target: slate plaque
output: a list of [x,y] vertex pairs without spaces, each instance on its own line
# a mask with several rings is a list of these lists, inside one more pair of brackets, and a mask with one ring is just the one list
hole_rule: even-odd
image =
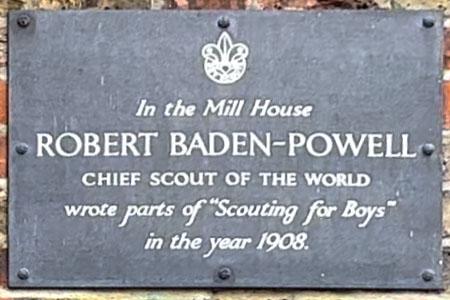
[[9,87],[10,91],[9,284],[13,287],[201,287],[441,289],[441,91],[442,21],[440,13],[429,11],[392,12],[380,11],[357,12],[193,11],[51,12],[20,11],[9,15]]

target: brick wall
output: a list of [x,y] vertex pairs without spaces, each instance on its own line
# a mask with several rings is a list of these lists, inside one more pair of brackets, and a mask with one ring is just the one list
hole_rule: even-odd
[[450,0],[0,0],[0,299],[140,299],[163,300],[235,300],[239,299],[254,300],[347,300],[351,299],[372,300],[427,300],[450,299],[450,172],[446,162],[450,160],[450,18],[446,22],[446,42],[444,54],[444,75],[443,92],[444,96],[443,161],[444,176],[443,189],[443,210],[444,226],[443,230],[444,274],[446,290],[442,293],[430,292],[393,292],[343,291],[337,292],[299,291],[291,290],[285,291],[263,290],[254,291],[248,290],[244,291],[176,290],[104,290],[100,291],[88,290],[9,290],[6,286],[6,269],[7,237],[6,233],[7,219],[7,73],[7,42],[6,15],[8,10],[27,9],[139,9],[287,9],[285,10],[342,8],[349,9],[442,9],[450,16]]

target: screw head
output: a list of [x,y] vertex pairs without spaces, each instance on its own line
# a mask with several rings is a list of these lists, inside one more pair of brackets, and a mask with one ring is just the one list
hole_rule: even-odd
[[427,270],[423,271],[421,275],[422,279],[426,282],[429,282],[433,280],[434,279],[434,275],[435,275],[434,271],[430,270]]
[[423,27],[428,28],[430,28],[434,26],[435,22],[434,18],[430,17],[425,17],[424,19],[423,17],[422,23]]
[[230,279],[232,276],[232,270],[230,268],[226,267],[221,267],[218,271],[217,275],[219,279],[224,280],[224,281]]
[[223,29],[228,28],[230,25],[230,21],[226,16],[225,18],[224,16],[220,18],[217,23],[218,27],[222,28]]
[[25,28],[29,26],[31,22],[31,17],[29,15],[25,14],[22,14],[18,16],[17,21],[18,26],[22,28]]
[[15,148],[16,152],[20,155],[23,155],[27,153],[28,149],[29,148],[27,144],[23,143],[20,143],[15,146]]
[[424,155],[431,156],[435,150],[435,146],[434,145],[430,143],[427,143],[422,146],[422,151]]
[[22,268],[18,271],[17,275],[19,279],[23,280],[27,280],[29,277],[29,270],[26,268]]

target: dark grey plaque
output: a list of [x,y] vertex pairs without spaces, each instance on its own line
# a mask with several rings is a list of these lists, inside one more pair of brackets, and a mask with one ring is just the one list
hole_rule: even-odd
[[[401,12],[229,12],[133,11],[115,12],[14,12],[9,17],[10,148],[9,283],[12,287],[231,287],[439,289],[441,285],[441,99],[440,86],[442,21],[440,13],[429,11]],[[122,186],[98,186],[92,173],[137,172],[141,179],[133,186],[125,186],[134,180],[122,178]],[[183,186],[183,172],[218,172],[212,184]],[[180,100],[197,108],[193,116],[163,116],[169,104]],[[287,186],[263,185],[262,171],[297,178]],[[178,186],[155,186],[158,173],[177,172]],[[360,150],[339,152],[339,145],[346,137],[362,142]],[[171,237],[185,232],[191,239],[190,249],[179,249]],[[211,238],[235,238],[232,244],[224,243],[208,257]],[[233,186],[233,173],[250,172],[250,181]],[[270,99],[272,108],[251,113],[259,99]],[[303,105],[288,116],[275,116],[282,106]],[[305,179],[313,173],[323,173],[325,181],[317,186]],[[200,207],[192,225],[187,226],[192,203]],[[104,203],[110,206],[109,215],[92,217]],[[220,104],[219,99],[236,99],[216,111],[208,103]],[[86,209],[87,216],[68,216],[68,210]],[[249,205],[262,208],[256,216],[246,216]],[[229,20],[229,28],[220,28],[216,23],[223,16]],[[220,216],[221,206],[227,206],[229,217]],[[234,204],[244,216],[232,216]],[[124,224],[124,214],[135,212]],[[343,186],[334,186],[334,175]],[[311,222],[306,221],[310,211],[314,212]],[[328,206],[319,209],[320,199]],[[374,217],[365,222],[370,210]],[[177,142],[177,138],[186,138],[187,142]]]

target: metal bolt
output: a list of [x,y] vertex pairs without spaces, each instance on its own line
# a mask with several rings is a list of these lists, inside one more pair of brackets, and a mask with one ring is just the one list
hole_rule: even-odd
[[20,155],[24,155],[28,150],[28,148],[29,148],[27,144],[23,143],[20,143],[15,146],[15,148],[16,152]]
[[18,271],[17,275],[19,279],[23,280],[27,280],[29,277],[29,270],[26,268],[22,268]]
[[424,270],[426,271],[422,272],[421,276],[422,278],[425,282],[429,282],[433,280],[434,279],[434,275],[435,275],[433,271],[431,270]]
[[231,278],[232,274],[232,270],[230,268],[226,267],[221,267],[218,272],[217,274],[219,279],[223,280],[227,280]]
[[29,26],[31,22],[31,18],[30,16],[26,14],[21,14],[23,15],[19,15],[19,17],[17,19],[17,23],[19,27],[24,28],[28,27]]
[[434,26],[435,22],[434,18],[430,17],[425,17],[424,19],[423,17],[422,23],[423,27],[428,28],[430,28]]
[[435,150],[435,146],[434,145],[430,143],[427,143],[422,146],[422,151],[424,155],[431,156]]
[[230,22],[228,18],[224,17],[221,17],[218,21],[217,23],[220,28],[225,29],[229,27],[230,26]]

